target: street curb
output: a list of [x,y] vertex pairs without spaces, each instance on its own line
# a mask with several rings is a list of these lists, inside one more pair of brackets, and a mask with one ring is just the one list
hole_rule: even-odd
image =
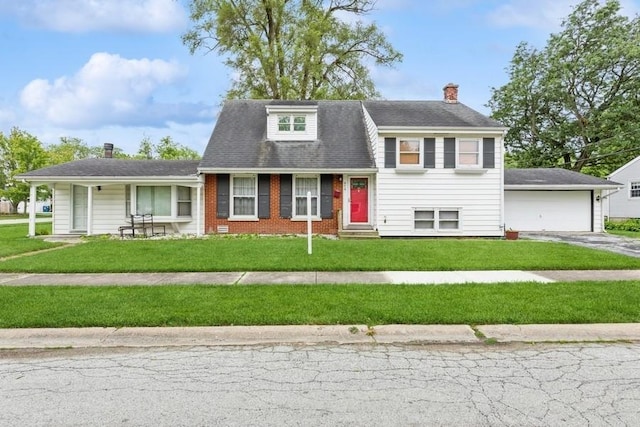
[[273,345],[386,344],[465,344],[599,342],[640,342],[640,324],[628,324],[546,325],[485,325],[472,327],[468,325],[382,325],[370,327],[366,325],[325,325],[245,326],[191,327],[62,328],[56,329],[0,329],[0,349],[18,349],[152,347]]

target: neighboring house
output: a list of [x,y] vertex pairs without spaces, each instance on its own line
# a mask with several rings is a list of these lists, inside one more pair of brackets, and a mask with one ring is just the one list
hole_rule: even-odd
[[614,181],[621,183],[621,188],[616,191],[609,191],[606,198],[606,210],[605,215],[612,220],[622,220],[630,218],[640,218],[640,157],[637,157],[610,174],[608,178]]
[[[503,234],[502,137],[506,128],[457,101],[457,86],[446,85],[444,101],[299,101],[231,100],[225,102],[198,170],[205,175],[205,233],[305,233],[307,210],[311,211],[314,234],[340,234],[345,230],[362,233],[377,232],[381,236],[499,236]],[[306,192],[311,192],[311,206],[307,206]]]
[[[31,185],[31,198],[35,199],[35,190],[38,185],[46,184],[52,188],[52,220],[53,234],[59,235],[76,234],[118,234],[118,227],[125,225],[128,215],[142,213],[153,213],[155,223],[165,225],[167,232],[201,234],[203,213],[202,184],[197,172],[198,160],[126,160],[110,158],[112,144],[105,144],[107,158],[78,160],[21,174],[18,178],[28,181]],[[35,235],[35,212],[30,212],[30,226],[29,235]]]
[[604,193],[618,188],[622,185],[612,181],[558,168],[533,168],[529,169],[505,169],[505,228],[523,231],[575,231],[598,232],[604,231]]

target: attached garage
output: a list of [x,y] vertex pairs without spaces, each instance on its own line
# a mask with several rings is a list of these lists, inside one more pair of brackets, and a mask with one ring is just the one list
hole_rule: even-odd
[[522,231],[592,231],[592,191],[540,191],[536,190],[526,191],[505,191],[505,216],[508,220],[508,227]]
[[577,232],[601,232],[605,229],[602,206],[602,190],[619,188],[620,184],[603,179],[559,168],[534,168],[530,169],[505,169],[505,229],[524,231]]

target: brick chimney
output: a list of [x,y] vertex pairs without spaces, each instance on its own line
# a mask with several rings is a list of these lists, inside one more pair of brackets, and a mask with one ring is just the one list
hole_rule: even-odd
[[443,89],[444,93],[444,101],[447,103],[457,103],[458,101],[458,88],[459,86],[452,83],[448,83]]
[[104,158],[112,158],[113,156],[113,151],[114,145],[111,143],[105,143],[104,146]]

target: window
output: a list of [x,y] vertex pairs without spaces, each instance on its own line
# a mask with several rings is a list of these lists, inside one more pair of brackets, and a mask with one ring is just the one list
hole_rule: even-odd
[[630,182],[630,198],[640,198],[640,181],[636,182]]
[[307,216],[307,192],[311,192],[311,210],[310,212],[312,216],[318,216],[319,214],[318,210],[319,188],[319,179],[317,176],[311,177],[300,177],[296,176],[294,180],[294,208],[295,210],[293,216]]
[[481,165],[480,146],[480,139],[460,139],[458,142],[458,167],[472,167]]
[[412,166],[410,165],[419,166],[421,163],[421,152],[420,141],[417,139],[399,139],[399,166]]
[[191,216],[191,188],[187,187],[179,186],[177,188],[177,216]]
[[460,227],[460,212],[456,209],[416,209],[414,212],[414,230],[445,231],[458,230]]
[[231,216],[235,216],[256,217],[256,196],[257,192],[256,185],[256,176],[232,176],[232,209]]
[[278,115],[278,132],[306,132],[306,116],[300,116]]
[[171,186],[136,186],[136,214],[152,214],[156,216],[171,216]]

